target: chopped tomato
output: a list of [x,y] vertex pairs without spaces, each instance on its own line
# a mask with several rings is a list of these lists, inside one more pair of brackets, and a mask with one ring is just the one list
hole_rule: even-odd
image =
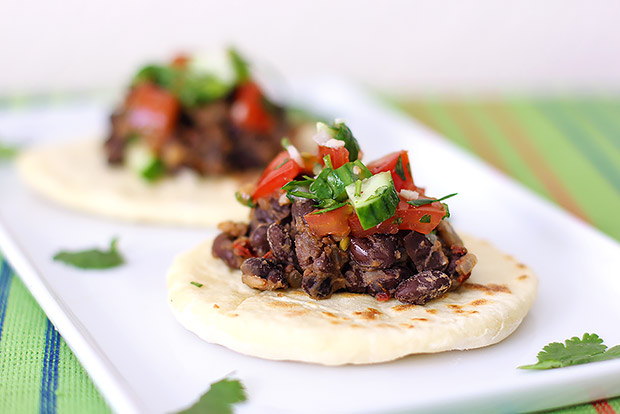
[[294,179],[301,171],[300,166],[292,159],[290,157],[288,151],[284,151],[279,154],[276,157],[266,168],[259,179],[256,188],[252,194],[252,198],[255,200],[269,195]]
[[128,115],[127,117],[130,130],[138,133],[143,137],[155,151],[158,151],[172,132],[176,123],[180,111],[179,103],[175,96],[171,93],[151,83],[144,83],[134,87],[126,98],[125,104]]
[[446,213],[445,209],[441,203],[437,202],[420,206],[412,206],[402,199],[399,204],[395,215],[400,222],[399,229],[404,230],[413,230],[423,234],[428,234],[435,229]]
[[232,120],[239,126],[244,129],[258,133],[268,133],[272,131],[275,124],[274,117],[265,109],[263,93],[255,83],[250,81],[240,85],[237,89],[234,102],[232,106],[231,113]]
[[252,248],[248,237],[241,237],[234,241],[232,246],[234,254],[240,257],[244,258],[255,257],[255,256],[252,252]]
[[319,160],[322,165],[325,165],[323,160],[325,155],[329,155],[334,169],[336,169],[343,165],[349,161],[349,151],[344,147],[333,148],[319,145]]
[[349,218],[349,225],[351,229],[351,234],[355,237],[366,237],[376,233],[387,234],[396,234],[399,230],[398,220],[394,217],[388,219],[379,224],[378,225],[367,230],[364,230],[356,214],[352,214]]
[[[402,189],[417,190],[412,177],[409,160],[407,151],[403,150],[389,154],[367,165],[368,169],[374,174],[381,172],[388,171],[391,173],[394,184],[397,191]],[[402,161],[399,163],[399,159]]]
[[304,218],[313,233],[318,237],[322,237],[328,235],[345,236],[350,232],[348,219],[352,212],[352,207],[348,204],[331,211],[316,214],[312,213],[306,214]]
[[318,161],[318,160],[317,156],[309,153],[303,152],[302,151],[301,155],[303,163],[303,172],[308,174],[313,175],[313,170],[315,165]]
[[190,59],[187,55],[183,54],[178,54],[171,62],[171,66],[176,67],[174,68],[182,69],[186,68],[190,60]]

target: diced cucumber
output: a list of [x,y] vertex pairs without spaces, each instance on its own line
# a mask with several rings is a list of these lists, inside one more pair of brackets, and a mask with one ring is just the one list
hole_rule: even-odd
[[391,217],[395,214],[397,206],[400,200],[395,188],[390,172],[382,172],[361,181],[361,188],[358,194],[356,194],[356,182],[352,183],[346,186],[346,190],[347,194],[364,230],[371,228]]
[[341,201],[345,199],[347,195],[345,188],[356,181],[362,179],[370,178],[372,174],[368,169],[361,161],[357,160],[355,161],[346,163],[327,175],[327,181],[333,192],[334,199]]
[[139,143],[134,143],[127,148],[126,157],[127,166],[133,171],[141,177],[150,182],[153,182],[165,174],[165,166],[159,157],[146,145]]

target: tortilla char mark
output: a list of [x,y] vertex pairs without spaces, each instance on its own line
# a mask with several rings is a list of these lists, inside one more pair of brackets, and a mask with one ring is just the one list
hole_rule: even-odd
[[373,320],[377,318],[378,316],[383,315],[380,311],[374,308],[367,308],[366,310],[353,312],[354,315],[358,316],[363,319],[369,320]]
[[477,290],[483,292],[488,295],[493,295],[496,293],[502,293],[511,294],[512,292],[509,287],[504,284],[495,284],[491,283],[486,285],[476,283],[466,282],[461,286],[466,289]]

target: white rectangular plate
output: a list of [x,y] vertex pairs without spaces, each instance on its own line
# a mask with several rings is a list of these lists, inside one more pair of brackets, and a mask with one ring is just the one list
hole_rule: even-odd
[[[382,106],[355,87],[340,81],[324,79],[296,84],[290,96],[315,110],[347,120],[369,159],[403,148],[409,150],[415,181],[435,195],[459,192],[450,202],[456,228],[486,239],[531,266],[541,278],[538,299],[520,328],[505,341],[484,349],[407,357],[390,363],[367,366],[328,367],[292,362],[276,362],[249,357],[202,341],[176,323],[167,307],[165,273],[174,256],[214,234],[213,230],[196,230],[126,224],[72,212],[43,200],[24,187],[11,164],[0,165],[0,186],[4,195],[0,207],[0,247],[95,381],[115,412],[165,413],[187,407],[214,382],[232,373],[246,385],[250,401],[239,407],[242,413],[315,412],[512,412],[542,409],[620,395],[620,360],[538,372],[519,370],[516,366],[535,362],[537,353],[545,344],[588,332],[599,333],[610,346],[620,343],[620,272],[615,264],[620,256],[620,245],[545,201],[413,121]],[[31,145],[105,131],[107,115],[105,106],[92,104],[0,115],[0,134],[28,138]],[[57,250],[104,246],[116,235],[128,263],[119,269],[98,272],[75,270],[51,260]]]

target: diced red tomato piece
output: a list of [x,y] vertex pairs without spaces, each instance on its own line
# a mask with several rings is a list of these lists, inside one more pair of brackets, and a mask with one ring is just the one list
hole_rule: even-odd
[[310,175],[314,175],[313,172],[314,167],[317,162],[318,164],[318,159],[316,155],[310,154],[311,153],[302,152],[301,155],[303,163],[304,164],[302,169],[304,174],[305,173]]
[[[415,191],[416,189],[411,173],[409,160],[407,151],[403,150],[389,154],[367,165],[368,168],[374,175],[380,172],[389,171],[392,176],[396,190],[406,189]],[[396,167],[398,163],[399,157],[402,161],[402,171],[396,171]],[[406,178],[404,180],[402,176]]]
[[399,229],[404,230],[413,230],[423,234],[428,234],[435,229],[446,213],[445,209],[441,203],[437,202],[420,206],[412,206],[402,199],[397,208],[395,216],[400,222]]
[[304,218],[312,232],[318,237],[322,237],[327,235],[346,236],[350,232],[348,221],[349,217],[352,213],[352,207],[348,204],[334,210],[317,214],[310,213],[304,216]]
[[268,133],[273,130],[275,123],[274,117],[267,111],[264,105],[264,97],[259,87],[253,82],[249,81],[239,86],[236,92],[235,99],[232,106],[231,113],[232,120],[239,126],[244,129],[258,133]]
[[319,145],[319,162],[324,165],[323,159],[325,155],[330,155],[331,161],[334,169],[338,168],[348,162],[349,162],[349,151],[344,147],[333,148]]
[[182,69],[186,68],[190,60],[190,59],[187,55],[183,54],[177,54],[171,62],[171,66],[176,67],[174,68]]
[[394,217],[388,219],[384,221],[376,226],[366,230],[364,230],[356,214],[352,214],[349,218],[349,225],[351,229],[351,234],[355,237],[366,237],[376,233],[387,234],[396,234],[399,230],[398,220]]
[[269,164],[262,174],[254,191],[251,196],[255,200],[269,195],[291,181],[301,172],[301,168],[295,161],[291,159],[287,151],[283,151]]
[[232,246],[234,254],[240,257],[245,258],[256,257],[252,252],[252,248],[248,237],[244,237],[238,239],[234,241]]
[[125,106],[128,114],[128,121],[130,130],[139,133],[149,144],[157,152],[172,132],[176,123],[180,109],[179,102],[173,94],[151,83],[144,83],[134,87],[126,98]]

